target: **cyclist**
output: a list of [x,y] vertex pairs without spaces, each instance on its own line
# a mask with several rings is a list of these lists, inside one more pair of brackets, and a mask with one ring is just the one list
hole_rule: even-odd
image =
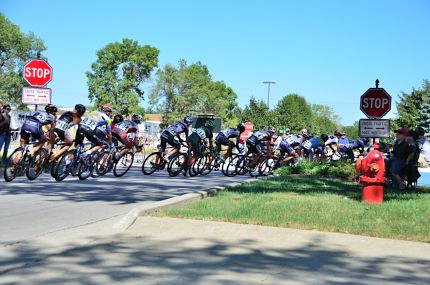
[[111,127],[112,121],[110,117],[112,112],[112,109],[109,104],[103,104],[100,111],[93,111],[83,118],[79,125],[76,136],[75,145],[78,145],[83,143],[84,138],[86,138],[95,145],[89,150],[84,155],[88,155],[95,151],[99,150],[103,144],[108,143],[109,147],[113,147]]
[[139,143],[138,139],[136,135],[138,130],[138,126],[133,120],[129,120],[125,119],[120,115],[115,115],[112,124],[112,134],[113,138],[122,143],[126,147],[120,152],[122,153],[117,153],[115,159],[118,160],[121,156],[125,154],[132,149],[134,144],[139,150]]
[[[340,157],[338,154],[337,148],[338,142],[338,138],[334,135],[321,134],[321,138],[324,143],[324,153],[327,157],[327,155],[332,156],[333,160],[337,160],[341,158]],[[330,151],[330,154],[327,152]]]
[[76,104],[73,111],[68,111],[64,113],[60,116],[56,122],[55,126],[54,135],[51,139],[51,147],[53,147],[55,141],[55,137],[57,137],[66,144],[59,150],[53,153],[50,160],[54,160],[69,149],[73,145],[73,140],[68,130],[72,127],[79,124],[81,121],[81,117],[85,114],[86,110],[85,106],[81,104]]
[[192,156],[190,156],[188,165],[191,167],[198,158],[203,156],[206,143],[207,145],[206,139],[209,143],[209,149],[212,153],[213,149],[213,129],[215,125],[214,120],[206,120],[204,127],[194,129],[188,139],[188,144],[192,153]]
[[31,151],[31,155],[38,150],[44,143],[50,140],[53,135],[55,127],[56,115],[58,110],[56,106],[51,104],[45,106],[45,111],[41,110],[36,111],[27,116],[21,129],[20,136],[20,146],[22,147],[29,142],[31,136],[33,140],[38,140],[37,145],[36,143],[34,147]]
[[[226,159],[231,156],[234,147],[238,148],[239,151],[239,149],[240,135],[245,131],[245,127],[242,123],[237,126],[237,128],[232,128],[230,127],[224,130],[219,133],[218,134],[215,139],[216,147],[217,152],[220,153],[222,145],[227,146],[228,146],[227,151],[224,155],[224,159]],[[236,139],[236,143],[235,143],[229,139]]]
[[287,134],[289,135],[284,135],[281,140],[278,147],[280,150],[282,157],[286,154],[288,154],[280,163],[280,165],[284,165],[288,164],[291,160],[297,160],[299,156],[298,152],[296,150],[301,143],[302,139],[300,136],[291,134]]
[[312,158],[315,154],[319,154],[324,155],[323,145],[322,145],[320,140],[312,135],[311,133],[307,132],[303,134],[303,138],[304,140],[301,146],[304,150],[305,154],[308,158]]
[[250,153],[254,154],[254,158],[249,165],[250,168],[256,167],[255,166],[257,162],[263,154],[264,153],[263,148],[269,148],[272,142],[272,138],[276,133],[276,129],[271,127],[268,130],[258,131],[254,133],[247,139],[246,144],[248,148],[248,154]]
[[[173,147],[173,150],[168,153],[170,156],[176,153],[180,150],[181,143],[185,143],[188,139],[189,127],[193,124],[193,120],[190,116],[185,116],[183,121],[179,121],[165,129],[162,133],[161,136],[160,148],[162,153],[165,151],[167,143]],[[185,134],[185,140],[181,139],[181,134]],[[178,140],[174,137],[177,136]]]

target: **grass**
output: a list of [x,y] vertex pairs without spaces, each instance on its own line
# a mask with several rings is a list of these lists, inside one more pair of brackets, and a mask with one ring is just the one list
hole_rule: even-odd
[[256,182],[229,189],[215,196],[189,205],[160,212],[155,215],[184,218],[221,221],[239,223],[324,231],[347,233],[377,237],[417,241],[430,242],[430,192],[428,188],[420,188],[406,192],[392,189],[385,189],[383,205],[371,205],[360,202],[361,187],[350,182],[338,179],[315,177],[297,177],[278,177],[261,180]]

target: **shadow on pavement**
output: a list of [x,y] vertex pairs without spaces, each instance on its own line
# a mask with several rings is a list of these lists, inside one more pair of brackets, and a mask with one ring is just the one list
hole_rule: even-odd
[[303,246],[289,249],[277,248],[275,244],[267,248],[256,246],[257,242],[251,238],[228,244],[214,238],[209,240],[187,239],[156,240],[150,237],[138,237],[122,236],[121,238],[102,241],[85,246],[77,246],[69,245],[69,249],[48,257],[30,243],[23,244],[0,261],[0,284],[137,284],[263,284],[426,284],[430,283],[429,260],[414,259],[395,256],[370,257],[351,256],[349,252],[339,249],[325,249],[322,240],[315,240]]

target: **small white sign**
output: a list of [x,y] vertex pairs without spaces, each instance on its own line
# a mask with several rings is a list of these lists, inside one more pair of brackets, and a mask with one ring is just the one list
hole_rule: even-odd
[[23,104],[36,105],[46,105],[51,103],[51,89],[49,88],[40,88],[28,87],[24,87],[22,90],[22,102]]
[[360,137],[367,138],[385,138],[390,137],[390,122],[389,120],[379,119],[361,119],[359,122],[359,133]]

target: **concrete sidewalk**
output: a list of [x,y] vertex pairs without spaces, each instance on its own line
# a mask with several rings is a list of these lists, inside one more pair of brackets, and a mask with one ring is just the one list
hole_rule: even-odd
[[[100,237],[70,237],[71,233],[67,234],[68,239],[61,239],[61,233],[48,239],[29,242],[2,249],[0,264],[0,284],[195,284],[227,284],[231,285],[242,284],[430,284],[430,244],[363,237],[350,235],[226,223],[147,217],[139,217],[132,227],[123,233]],[[99,235],[103,232],[101,225],[92,225],[92,230],[100,229]],[[24,263],[22,256],[28,257]],[[13,262],[21,258],[21,263]],[[108,224],[116,221],[104,221]]]

